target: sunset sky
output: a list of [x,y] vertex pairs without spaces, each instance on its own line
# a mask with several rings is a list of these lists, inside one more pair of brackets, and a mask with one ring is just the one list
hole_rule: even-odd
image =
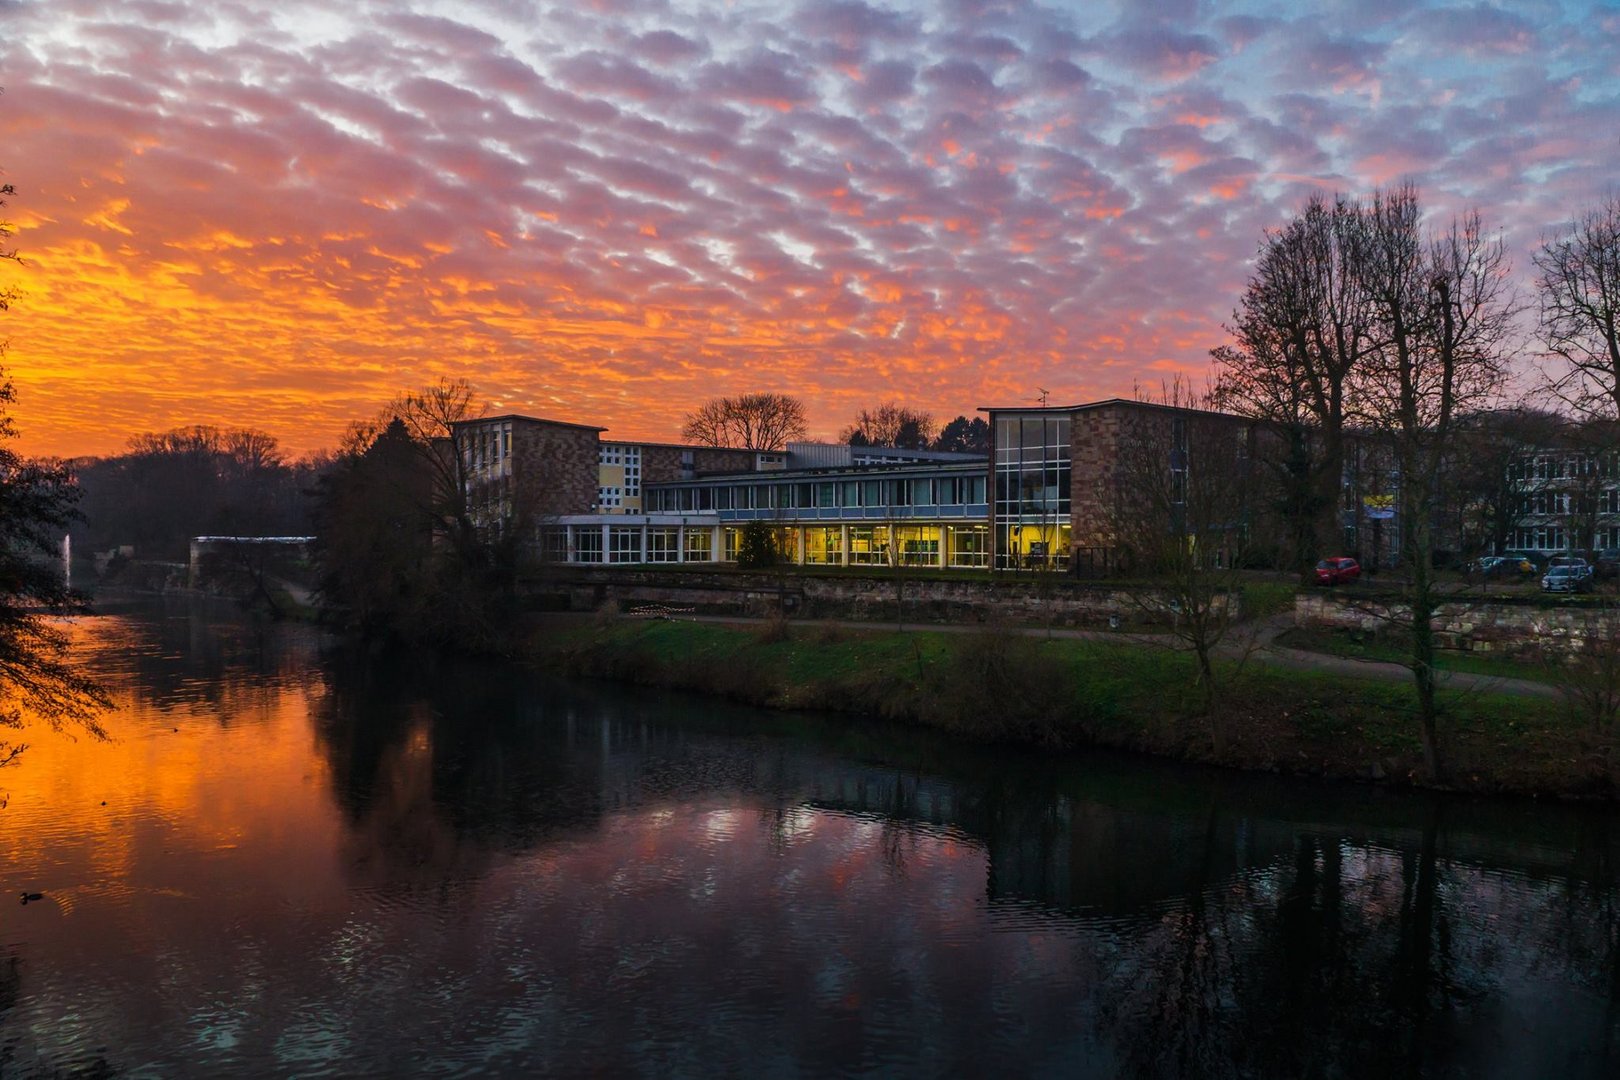
[[1538,238],[1620,185],[1620,8],[1610,4],[1254,3],[817,2],[422,0],[0,0],[0,174],[18,190],[6,212],[27,265],[0,268],[0,283],[24,294],[0,320],[25,452],[69,455],[117,451],[131,433],[197,423],[260,427],[296,453],[334,444],[349,419],[371,414],[394,393],[448,376],[468,377],[494,409],[601,424],[615,437],[675,438],[684,412],[714,394],[778,389],[805,397],[814,434],[832,435],[861,407],[890,396],[948,418],[981,405],[1029,403],[1043,386],[1064,403],[1121,393],[1180,369],[1202,373],[1243,284],[1257,241],[1315,190],[1358,192],[1409,177],[1437,216],[1475,205],[1505,235],[1524,284]]

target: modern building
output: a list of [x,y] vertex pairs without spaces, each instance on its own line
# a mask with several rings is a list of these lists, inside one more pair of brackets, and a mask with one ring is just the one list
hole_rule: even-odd
[[[808,565],[864,566],[885,565],[971,569],[1065,569],[1079,542],[1088,553],[1109,543],[1103,523],[1111,508],[1121,434],[1133,414],[1172,426],[1186,410],[1117,399],[1067,407],[988,409],[993,441],[989,455],[804,443],[776,452],[601,439],[602,428],[510,415],[465,422],[456,428],[470,501],[481,526],[532,530],[547,561],[592,564],[735,562],[745,526],[764,521],[777,533],[778,550],[791,561]],[[1185,453],[1177,462],[1167,450],[1164,469],[1188,468]]]

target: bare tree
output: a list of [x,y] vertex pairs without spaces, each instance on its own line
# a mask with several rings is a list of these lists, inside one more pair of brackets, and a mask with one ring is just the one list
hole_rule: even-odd
[[936,424],[931,415],[891,401],[882,403],[871,409],[863,409],[854,422],[841,433],[840,440],[853,446],[888,447],[906,449],[926,449],[934,439]]
[[412,441],[425,474],[429,477],[428,505],[424,507],[438,533],[448,539],[459,555],[475,563],[483,545],[467,505],[469,454],[456,441],[456,424],[484,415],[485,407],[476,402],[473,387],[464,379],[441,379],[432,386],[400,396],[383,409],[373,427],[378,433],[397,418]]
[[687,416],[681,436],[691,442],[713,447],[732,447],[771,451],[784,450],[789,440],[804,437],[807,430],[803,405],[798,399],[785,394],[764,392],[712,399]]
[[1240,569],[1251,541],[1252,512],[1261,497],[1256,487],[1254,422],[1209,410],[1210,399],[1178,382],[1165,388],[1157,401],[1150,400],[1124,412],[1119,432],[1117,474],[1097,479],[1107,487],[1101,502],[1110,508],[1109,528],[1113,545],[1142,577],[1142,584],[1129,590],[1134,604],[1155,619],[1168,619],[1174,640],[1195,657],[1204,713],[1208,717],[1216,753],[1224,753],[1227,737],[1217,707],[1221,687],[1214,662],[1215,652],[1239,619]]
[[1515,307],[1507,276],[1509,265],[1502,241],[1485,238],[1478,213],[1470,213],[1439,234],[1426,237],[1416,188],[1405,186],[1375,194],[1365,211],[1366,229],[1357,264],[1374,309],[1375,343],[1358,393],[1374,426],[1390,440],[1395,457],[1402,557],[1406,578],[1403,597],[1412,650],[1409,660],[1416,688],[1425,766],[1431,778],[1442,775],[1437,718],[1433,622],[1439,603],[1433,560],[1435,541],[1433,509],[1438,505],[1453,442],[1466,416],[1494,405],[1502,387]]
[[1523,519],[1528,452],[1532,448],[1553,445],[1563,427],[1562,417],[1527,408],[1509,408],[1476,412],[1459,418],[1448,489],[1457,514],[1461,554],[1474,555],[1489,551],[1500,553],[1512,547],[1512,533]]
[[1546,239],[1534,258],[1540,303],[1540,330],[1548,351],[1563,361],[1567,369],[1550,381],[1554,394],[1584,414],[1620,419],[1620,197],[1612,196],[1571,224],[1563,235]]
[[1345,429],[1351,406],[1352,385],[1372,346],[1371,306],[1358,266],[1365,222],[1362,206],[1349,199],[1313,197],[1295,220],[1265,235],[1254,272],[1229,327],[1235,343],[1212,352],[1217,365],[1216,403],[1223,408],[1263,421],[1271,433],[1264,446],[1265,459],[1280,480],[1280,510],[1289,527],[1296,569],[1307,578],[1320,552],[1339,546],[1340,485],[1345,463]]

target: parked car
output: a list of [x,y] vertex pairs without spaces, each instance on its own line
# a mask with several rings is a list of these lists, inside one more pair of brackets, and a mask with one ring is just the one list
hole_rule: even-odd
[[1320,560],[1315,569],[1316,583],[1320,585],[1333,585],[1350,583],[1359,579],[1361,569],[1357,560],[1347,557],[1336,557]]
[[1520,573],[1528,577],[1538,573],[1546,563],[1544,557],[1532,552],[1518,551],[1508,551],[1503,553],[1503,556],[1518,563]]
[[1486,556],[1471,561],[1466,568],[1471,577],[1493,579],[1508,577],[1516,577],[1526,573],[1526,565],[1521,560],[1504,556]]
[[1620,548],[1598,549],[1594,554],[1595,558],[1594,572],[1599,579],[1612,579],[1620,576]]
[[1593,587],[1592,569],[1581,560],[1580,566],[1567,561],[1561,565],[1551,566],[1541,580],[1541,589],[1546,592],[1589,592]]

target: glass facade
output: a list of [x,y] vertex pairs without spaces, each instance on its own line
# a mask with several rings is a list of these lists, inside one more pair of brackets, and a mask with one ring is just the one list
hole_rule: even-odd
[[838,512],[819,516],[864,517],[980,516],[986,507],[986,478],[983,472],[957,472],[941,476],[903,476],[873,479],[804,480],[788,478],[775,483],[741,482],[729,479],[694,485],[652,488],[644,493],[643,502],[648,513],[718,512],[731,517],[772,517],[779,511],[825,510]]
[[851,526],[849,530],[850,550],[848,559],[849,565],[888,565],[889,531],[886,526]]
[[929,525],[902,525],[893,527],[893,544],[900,566],[940,566],[941,527]]
[[650,528],[647,532],[647,560],[652,563],[669,563],[679,561],[679,544],[680,530],[676,528]]
[[996,416],[994,431],[994,519],[996,523],[997,567],[1011,569],[1026,567],[1052,568],[1067,565],[1070,546],[1071,480],[1071,422],[1069,414],[1033,413]]
[[[823,566],[987,569],[994,565],[999,534],[1004,566],[1062,566],[1069,547],[1069,415],[998,416],[998,429],[1008,441],[982,466],[960,462],[912,463],[899,467],[739,475],[659,482],[640,490],[646,508],[633,524],[622,519],[597,538],[572,521],[568,529],[572,561],[606,563],[736,562],[745,522],[764,521],[772,527],[780,557],[789,563]],[[626,465],[622,457],[602,463],[605,468]]]
[[609,531],[609,561],[615,563],[640,562],[640,529],[631,527],[612,527]]
[[711,562],[713,551],[712,530],[705,528],[689,528],[685,530],[683,553],[685,562]]
[[819,565],[838,565],[842,563],[842,526],[832,526],[830,527],[808,527],[804,529],[804,560],[806,564]]
[[989,568],[990,562],[989,528],[985,526],[946,526],[949,545],[949,566],[962,568]]
[[599,563],[603,561],[603,536],[600,527],[585,527],[574,530],[574,561],[585,563]]

